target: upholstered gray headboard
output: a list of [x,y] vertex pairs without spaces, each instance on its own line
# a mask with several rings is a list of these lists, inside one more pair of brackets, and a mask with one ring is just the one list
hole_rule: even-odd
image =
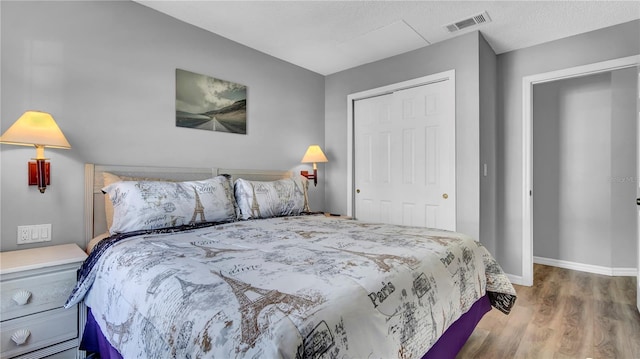
[[260,181],[269,181],[292,177],[292,171],[252,170],[211,168],[152,167],[142,166],[129,166],[107,165],[85,164],[85,207],[84,212],[85,234],[85,245],[93,238],[108,231],[105,210],[105,197],[101,190],[104,186],[104,180],[103,173],[106,172],[121,176],[151,179],[157,179],[177,181],[183,181],[207,179],[220,174],[229,174],[234,181],[238,178]]

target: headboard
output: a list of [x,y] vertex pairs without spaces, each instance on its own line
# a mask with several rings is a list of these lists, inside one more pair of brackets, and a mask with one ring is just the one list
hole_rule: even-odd
[[85,246],[93,238],[108,231],[105,212],[105,197],[101,190],[103,186],[103,173],[108,172],[120,176],[178,181],[203,180],[221,174],[229,174],[234,182],[238,178],[260,181],[270,181],[292,177],[292,171],[252,170],[209,168],[152,167],[85,164],[85,206],[84,210],[85,234]]

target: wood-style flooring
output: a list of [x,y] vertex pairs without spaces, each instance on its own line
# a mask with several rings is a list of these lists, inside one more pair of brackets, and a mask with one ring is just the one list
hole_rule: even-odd
[[485,315],[456,359],[477,358],[593,358],[640,359],[640,315],[636,307],[636,277],[612,277],[535,264],[534,269],[534,285],[530,287],[514,285],[518,295],[517,303],[508,317],[495,309]]

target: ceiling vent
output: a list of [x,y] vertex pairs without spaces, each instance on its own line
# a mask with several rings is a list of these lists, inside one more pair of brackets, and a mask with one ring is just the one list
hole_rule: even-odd
[[491,19],[486,11],[481,13],[455,22],[444,26],[450,33],[453,33],[467,28],[486,23],[491,22]]

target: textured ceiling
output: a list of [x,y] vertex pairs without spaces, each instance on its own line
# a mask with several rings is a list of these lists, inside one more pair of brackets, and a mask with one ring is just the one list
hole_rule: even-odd
[[[201,1],[135,1],[178,19],[273,56],[324,75],[333,73],[449,39],[471,31],[480,30],[497,54],[515,50],[640,18],[640,1]],[[445,29],[445,25],[477,14],[487,10],[492,21],[478,26],[465,29],[452,34]]]

